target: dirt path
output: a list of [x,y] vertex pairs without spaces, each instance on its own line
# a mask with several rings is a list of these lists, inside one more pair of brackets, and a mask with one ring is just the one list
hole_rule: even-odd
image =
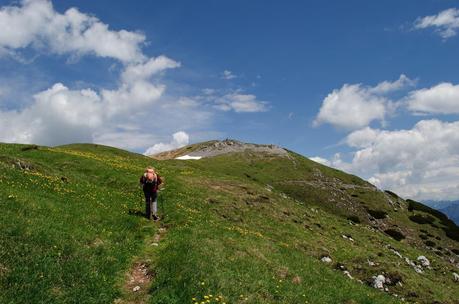
[[[138,258],[126,275],[123,287],[123,297],[115,300],[113,304],[147,304],[150,297],[149,289],[154,278],[155,274],[150,263],[152,261],[146,256]],[[153,237],[146,242],[146,246],[152,246],[157,247],[167,231],[165,227],[161,227]]]

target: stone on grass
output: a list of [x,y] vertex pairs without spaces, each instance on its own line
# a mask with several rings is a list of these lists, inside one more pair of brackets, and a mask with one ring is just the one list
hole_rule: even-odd
[[140,290],[140,286],[135,286],[133,289],[134,292],[136,292]]
[[321,259],[322,262],[327,263],[331,263],[332,261],[332,259],[328,256],[323,256]]
[[459,275],[457,273],[453,272],[453,279],[455,282],[459,282]]
[[424,267],[426,267],[430,266],[430,261],[424,256],[418,256],[417,261],[421,263],[420,264]]
[[354,279],[351,275],[349,271],[346,270],[342,273],[344,274],[350,279]]
[[386,280],[384,275],[373,276],[373,287],[379,289],[384,289],[384,284]]

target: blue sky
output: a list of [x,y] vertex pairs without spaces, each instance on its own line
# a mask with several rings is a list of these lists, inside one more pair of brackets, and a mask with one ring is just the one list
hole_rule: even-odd
[[135,1],[32,1],[1,1],[0,25],[6,29],[0,35],[0,140],[7,142],[32,142],[51,145],[80,141],[104,143],[139,152],[155,151],[215,138],[234,138],[249,142],[278,144],[327,164],[359,175],[382,187],[398,191],[403,195],[420,199],[459,199],[459,145],[455,144],[459,130],[459,63],[457,56],[459,41],[459,1],[291,1]]

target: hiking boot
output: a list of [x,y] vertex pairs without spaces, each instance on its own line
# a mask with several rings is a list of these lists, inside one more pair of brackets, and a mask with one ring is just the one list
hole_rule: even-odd
[[159,217],[155,215],[153,215],[153,219],[154,221],[158,221],[159,219]]

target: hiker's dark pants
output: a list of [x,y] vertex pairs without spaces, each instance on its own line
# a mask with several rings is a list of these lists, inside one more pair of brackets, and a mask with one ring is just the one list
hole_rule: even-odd
[[[144,188],[144,192],[146,204],[146,217],[149,219],[151,219],[152,215],[152,210],[155,217],[157,214],[157,192],[155,191],[149,191],[145,189]],[[153,211],[152,209],[153,207]]]

